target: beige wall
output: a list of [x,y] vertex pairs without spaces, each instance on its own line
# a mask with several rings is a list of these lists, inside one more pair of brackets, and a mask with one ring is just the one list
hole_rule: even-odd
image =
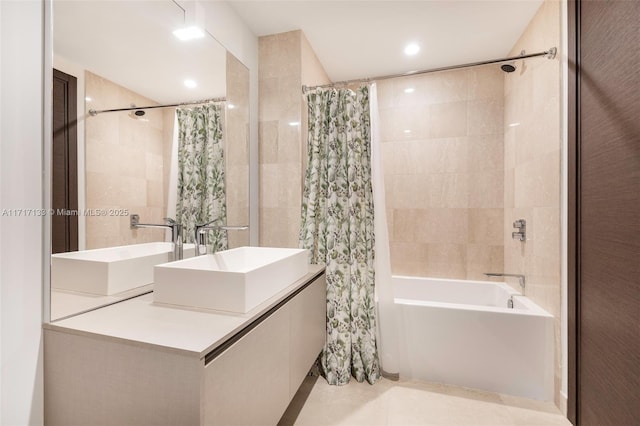
[[[560,254],[560,166],[561,134],[560,117],[561,73],[560,53],[554,60],[537,58],[517,62],[518,69],[505,77],[505,229],[505,272],[525,274],[527,280],[526,294],[555,317],[555,363],[556,403],[559,403],[559,389],[561,378],[560,308],[561,304]],[[509,55],[517,55],[523,50],[530,53],[546,50],[553,46],[560,47],[560,32],[561,22],[560,1],[547,0],[542,5]],[[518,219],[525,219],[527,223],[527,241],[522,242],[511,239],[512,223]],[[519,287],[517,283],[512,283],[513,287]]]
[[[165,215],[163,181],[163,121],[162,112],[158,110],[146,110],[144,121],[131,119],[127,112],[102,113],[94,117],[86,117],[85,128],[86,209],[125,209],[132,213],[140,214],[141,221],[149,223],[160,223]],[[163,241],[163,231],[151,229],[130,230],[128,216],[105,215],[105,216],[86,216],[86,249],[156,241]],[[85,95],[91,98],[90,108],[98,110],[127,106],[133,103],[140,106],[152,105],[156,103],[93,73],[85,71]]]
[[[227,52],[226,65],[226,99],[225,130],[224,135],[225,145],[226,201],[227,225],[240,226],[249,225],[249,154],[248,149],[249,139],[249,70],[236,58],[232,54]],[[249,245],[249,231],[228,231],[228,247],[232,248]]]
[[302,194],[303,167],[306,139],[306,131],[303,127],[306,120],[306,107],[304,103],[301,88],[302,84],[311,85],[329,83],[329,79],[301,30],[261,37],[259,41],[259,157],[260,179],[259,209],[260,217],[260,245],[278,247],[298,247]]
[[[402,275],[471,279],[483,278],[483,272],[503,270],[503,74],[497,65],[379,81],[378,86],[382,150],[392,265],[392,273]],[[414,89],[410,94],[405,89]]]

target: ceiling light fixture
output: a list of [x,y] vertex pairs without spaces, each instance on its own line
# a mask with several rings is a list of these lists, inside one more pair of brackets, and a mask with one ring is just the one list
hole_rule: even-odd
[[86,98],[85,96],[85,101],[87,102],[91,102],[92,100],[92,98],[87,96]]
[[410,43],[405,47],[404,52],[406,55],[411,56],[417,54],[420,50],[420,48],[418,44],[414,43]]
[[184,85],[188,88],[193,88],[197,87],[197,82],[191,79],[187,79],[185,80],[184,81]]
[[173,31],[174,36],[183,41],[186,41],[201,38],[205,36],[204,27],[205,29],[205,13],[204,8],[198,1],[184,2],[184,26]]
[[408,94],[411,93],[412,93],[416,90],[412,87],[408,88],[407,88],[403,91]]
[[173,33],[179,40],[186,41],[194,39],[201,38],[205,35],[203,30],[196,26],[192,26],[183,28],[173,31]]

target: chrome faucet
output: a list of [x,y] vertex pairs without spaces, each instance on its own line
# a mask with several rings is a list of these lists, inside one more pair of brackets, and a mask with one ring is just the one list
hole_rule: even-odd
[[525,276],[521,274],[496,273],[484,273],[485,276],[490,277],[515,277],[519,279],[519,283],[521,287],[522,291],[522,295],[525,295]]
[[130,229],[147,228],[165,228],[171,230],[171,238],[174,250],[174,260],[179,260],[183,259],[182,227],[182,225],[177,223],[174,219],[168,218],[164,218],[166,224],[149,224],[139,223],[139,214],[130,214]]
[[216,218],[204,224],[196,225],[195,228],[195,237],[194,241],[196,245],[196,256],[202,255],[206,254],[207,236],[206,231],[213,230],[245,230],[249,228],[248,226],[238,226],[216,225],[211,224],[219,219]]

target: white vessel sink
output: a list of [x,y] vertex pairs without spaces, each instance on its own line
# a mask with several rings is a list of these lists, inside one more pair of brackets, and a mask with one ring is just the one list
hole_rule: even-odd
[[[173,244],[169,242],[157,242],[56,254],[51,256],[51,276],[52,288],[57,289],[74,291],[98,295],[112,295],[138,287],[153,283],[153,267],[158,264],[173,261]],[[193,244],[184,244],[183,249],[184,258],[195,256],[195,248]]]
[[154,301],[160,303],[241,313],[245,313],[303,277],[308,271],[308,251],[303,249],[295,249],[260,247],[242,247],[180,261],[155,266]]

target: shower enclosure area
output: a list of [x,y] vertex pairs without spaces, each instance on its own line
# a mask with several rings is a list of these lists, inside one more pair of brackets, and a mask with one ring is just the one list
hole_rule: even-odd
[[[526,275],[527,296],[553,316],[555,353],[554,358],[555,401],[560,407],[561,363],[561,230],[560,198],[561,142],[560,104],[561,82],[561,54],[552,59],[538,57],[512,61],[506,67],[496,64],[383,80],[377,83],[387,216],[390,244],[392,275],[453,279],[505,281],[520,292],[518,281],[510,278],[486,278],[486,271]],[[560,45],[560,8],[555,2],[544,2],[508,56],[542,51]],[[512,239],[514,221],[526,220],[526,239]]]
[[[544,320],[553,323],[552,337],[544,341],[555,348],[552,361],[554,397],[560,407],[561,364],[560,321],[561,292],[560,277],[560,125],[561,51],[552,60],[543,56],[507,61],[515,69],[501,70],[501,63],[376,80],[380,137],[392,274],[433,278],[492,281],[504,281],[516,291],[520,291],[518,280],[511,278],[486,278],[485,271],[526,275],[527,297],[554,317]],[[293,32],[261,37],[261,51],[279,53],[261,55],[260,87],[260,245],[297,247],[299,239],[302,178],[305,167],[307,133],[304,128],[306,107],[300,95],[300,85],[313,86],[331,83],[301,33]],[[560,46],[560,3],[546,0],[506,56],[513,57],[541,52]],[[526,220],[526,241],[512,240],[513,223],[521,219]]]

